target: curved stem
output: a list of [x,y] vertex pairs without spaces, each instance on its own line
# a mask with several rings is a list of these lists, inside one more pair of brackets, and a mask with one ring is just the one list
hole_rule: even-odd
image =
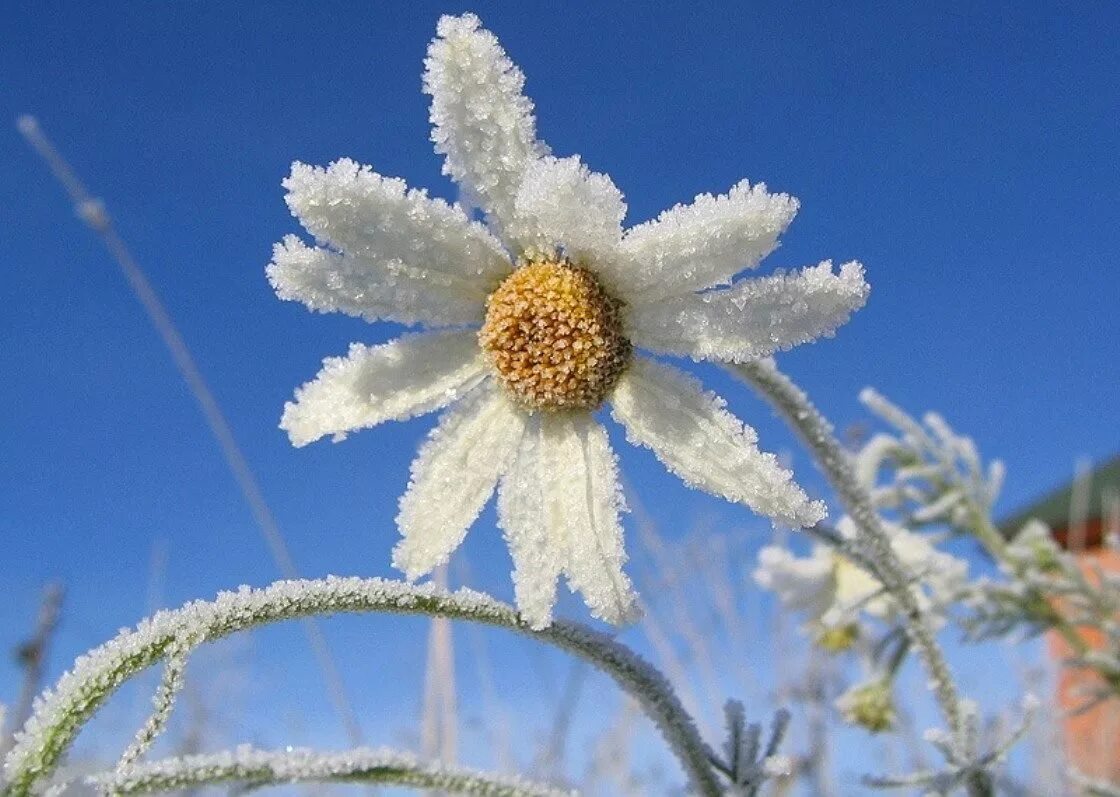
[[83,657],[42,700],[3,765],[7,781],[0,793],[8,797],[29,795],[38,781],[50,775],[82,726],[126,679],[172,653],[184,637],[197,645],[266,623],[343,612],[380,612],[425,615],[469,620],[514,630],[577,655],[610,675],[619,686],[636,698],[680,760],[696,794],[717,797],[722,789],[709,761],[710,749],[704,744],[690,715],[686,712],[665,678],[653,667],[624,646],[602,634],[571,622],[558,622],[540,631],[531,630],[512,607],[482,594],[464,589],[450,594],[431,585],[416,586],[387,580],[330,577],[315,581],[281,581],[256,591],[245,586],[236,592],[221,593],[213,602],[194,602],[174,611],[162,612]]
[[[893,551],[889,536],[867,490],[859,484],[848,456],[835,436],[831,425],[805,394],[768,359],[731,366],[731,370],[757,389],[790,424],[812,452],[819,468],[825,473],[849,514],[862,531],[867,550],[876,563],[884,586],[895,599],[906,617],[908,634],[925,663],[939,707],[949,728],[961,739],[964,730],[960,708],[960,699],[944,656],[914,594],[905,568]],[[983,794],[988,792],[978,787],[971,793]]]
[[459,768],[421,762],[411,755],[388,750],[356,749],[338,753],[318,753],[307,750],[262,751],[241,746],[236,751],[179,757],[130,766],[125,769],[91,776],[85,781],[100,792],[119,795],[143,794],[188,789],[225,783],[239,784],[246,789],[295,783],[346,783],[383,784],[493,797],[570,797],[574,792],[532,782],[516,777],[495,775]]

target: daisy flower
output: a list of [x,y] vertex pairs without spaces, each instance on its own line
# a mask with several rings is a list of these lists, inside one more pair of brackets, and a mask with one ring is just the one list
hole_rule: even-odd
[[296,163],[285,183],[289,208],[316,241],[312,246],[291,234],[276,246],[267,274],[279,297],[317,309],[429,328],[378,346],[353,345],[347,356],[325,360],[322,371],[286,405],[281,424],[295,445],[448,408],[415,460],[397,520],[401,535],[393,563],[414,580],[447,560],[496,488],[500,523],[514,562],[513,578],[518,608],[532,627],[548,626],[561,574],[599,618],[616,624],[631,617],[636,598],[625,574],[617,459],[594,412],[607,403],[632,444],[647,447],[684,482],[795,527],[813,524],[825,515],[821,503],[811,502],[772,455],[758,450],[755,434],[689,375],[638,352],[742,363],[831,333],[865,302],[868,289],[858,262],[834,270],[829,261],[794,273],[733,282],[733,277],[771,252],[799,206],[795,199],[743,181],[721,196],[704,195],[624,231],[626,205],[610,177],[590,171],[577,157],[557,158],[536,136],[532,102],[521,93],[525,78],[474,14],[441,18],[425,62],[424,91],[431,95],[432,139],[467,206],[447,203],[347,159],[322,168]]
[[[785,548],[768,545],[761,550],[753,578],[758,585],[774,592],[785,607],[806,614],[816,642],[826,649],[837,651],[848,648],[861,633],[860,624],[864,615],[888,622],[898,616],[896,603],[875,576],[829,545],[816,543],[807,557],[797,557]],[[887,525],[894,553],[916,580],[920,605],[940,622],[967,582],[968,563],[935,548],[925,536],[896,525]],[[853,521],[845,516],[837,525],[837,532],[847,540],[857,539],[857,530]]]

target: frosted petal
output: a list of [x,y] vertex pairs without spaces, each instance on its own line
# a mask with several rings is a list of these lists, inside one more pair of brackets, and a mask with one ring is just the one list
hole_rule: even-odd
[[844,264],[836,275],[829,260],[817,265],[792,274],[742,280],[728,289],[667,299],[634,307],[628,317],[627,334],[635,344],[652,351],[701,359],[740,362],[764,357],[823,336],[828,337],[865,303],[869,291],[861,265],[855,262]]
[[723,196],[699,195],[691,205],[678,205],[660,214],[657,219],[636,226],[627,231],[622,244],[623,251],[633,265],[633,292],[623,297],[632,304],[652,302],[670,296],[678,296],[727,282],[741,270],[754,267],[777,246],[777,240],[796,214],[799,202],[785,194],[769,194],[764,184],[753,186],[744,180]]
[[698,381],[676,369],[645,358],[636,358],[617,386],[611,399],[613,417],[626,427],[628,439],[634,444],[649,447],[666,467],[690,485],[731,501],[745,504],[753,510],[793,526],[811,526],[826,516],[823,504],[809,501],[803,491],[792,480],[792,474],[780,466],[773,454],[761,452],[757,447],[757,434],[724,409],[725,402],[713,393],[704,391]]
[[572,588],[581,594],[593,615],[616,625],[635,617],[636,601],[630,581],[622,569],[626,559],[620,515],[624,503],[618,481],[616,460],[604,430],[587,414],[542,414],[534,418],[521,445],[516,462],[504,478],[499,494],[499,514],[515,563],[514,579],[519,610],[536,629],[550,624],[558,574],[564,571]]
[[322,312],[340,312],[372,321],[387,320],[407,324],[422,323],[438,326],[480,324],[484,316],[485,296],[481,292],[445,275],[399,268],[389,271],[382,264],[360,257],[346,256],[327,249],[307,246],[296,235],[290,235],[274,246],[273,258],[267,269],[268,278],[280,299],[301,302],[311,309]]
[[620,624],[634,617],[636,604],[630,581],[621,570],[626,560],[620,516],[624,503],[619,484],[616,458],[610,447],[605,430],[589,415],[554,415],[542,418],[541,437],[546,465],[544,469],[545,512],[552,529],[566,528],[568,547],[565,570],[572,588],[580,592],[594,615],[610,623]]
[[592,172],[576,157],[560,159],[549,157],[533,162],[527,167],[523,183],[516,197],[515,208],[515,222],[509,227],[509,237],[515,240],[521,249],[552,250],[559,246],[572,261],[600,270],[604,264],[616,260],[626,208],[622,195],[607,175]]
[[282,185],[288,190],[286,201],[293,214],[316,239],[349,256],[360,257],[389,271],[405,267],[416,272],[446,275],[484,293],[512,269],[501,243],[479,222],[470,220],[462,208],[428,196],[424,190],[409,190],[403,180],[385,177],[351,160],[341,159],[324,168],[296,162]]
[[315,379],[296,390],[295,401],[286,404],[280,426],[287,431],[294,445],[303,446],[327,435],[334,435],[335,441],[343,439],[348,432],[373,426],[389,420],[402,420],[436,410],[459,398],[486,378],[488,370],[477,343],[477,333],[456,331],[406,335],[384,345],[370,346],[354,343],[346,357],[327,358]]
[[469,199],[487,213],[491,227],[500,231],[513,220],[514,199],[527,165],[548,152],[546,147],[537,141],[532,102],[522,94],[524,75],[509,59],[493,33],[480,27],[480,20],[472,13],[457,17],[445,16],[438,21],[436,38],[429,47],[423,80],[424,91],[432,97],[430,120],[433,126],[432,138],[437,152],[445,156],[444,172],[458,183]]
[[551,625],[558,578],[563,569],[566,546],[566,529],[551,529],[546,520],[544,506],[542,452],[539,415],[530,418],[514,462],[500,482],[497,503],[499,522],[510,550],[514,565],[512,576],[518,610],[535,630]]
[[403,538],[393,550],[393,564],[411,579],[421,576],[447,560],[453,550],[462,542],[468,528],[478,516],[513,456],[524,429],[524,415],[509,402],[500,389],[491,383],[476,390],[444,414],[412,464],[410,485],[401,500],[397,523]]

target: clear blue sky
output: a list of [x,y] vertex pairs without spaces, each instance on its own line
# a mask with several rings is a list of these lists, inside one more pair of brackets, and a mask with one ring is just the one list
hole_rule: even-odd
[[[58,578],[71,590],[58,656],[70,658],[145,612],[152,548],[165,539],[169,558],[161,598],[171,605],[245,582],[265,584],[276,572],[192,400],[125,283],[14,130],[15,116],[33,112],[107,205],[181,328],[255,467],[304,573],[388,574],[395,503],[407,480],[408,463],[431,418],[365,432],[344,443],[293,450],[276,426],[283,403],[325,356],[343,353],[351,340],[383,341],[398,330],[309,312],[273,297],[263,274],[272,243],[295,229],[278,185],[293,158],[321,164],[345,155],[454,199],[428,140],[427,99],[420,91],[421,60],[440,13],[476,10],[527,74],[542,135],[559,155],[580,153],[593,168],[610,173],[628,199],[632,224],[703,191],[722,192],[744,176],[801,198],[802,212],[765,269],[860,258],[873,288],[869,304],[835,339],[803,347],[780,360],[841,426],[864,419],[856,393],[870,384],[915,412],[934,407],[1010,467],[1003,509],[1011,509],[1069,475],[1078,456],[1100,459],[1120,449],[1120,317],[1118,303],[1120,152],[1120,7],[1115,2],[634,4],[73,2],[10,3],[0,35],[0,270],[5,297],[0,320],[0,485],[0,647],[10,648],[33,614],[38,586]],[[627,478],[670,533],[708,515],[721,524],[765,527],[664,475],[647,451],[622,453]],[[467,545],[474,584],[508,597],[508,560],[488,512]],[[712,369],[700,370],[775,451],[793,443],[764,407]],[[371,676],[359,626],[337,625],[345,668],[355,690]],[[390,680],[411,672],[421,641],[408,637],[377,671]],[[803,483],[822,488],[799,451],[792,462]],[[12,697],[14,670],[0,662],[0,696]]]

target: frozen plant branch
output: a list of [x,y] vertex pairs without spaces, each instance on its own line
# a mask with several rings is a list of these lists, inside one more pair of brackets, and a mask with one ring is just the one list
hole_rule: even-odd
[[[904,566],[892,548],[891,540],[869,492],[860,482],[852,462],[835,436],[831,425],[812,403],[806,394],[778,369],[772,359],[767,358],[730,366],[730,370],[752,385],[793,427],[813,454],[818,466],[824,472],[860,531],[864,554],[876,564],[876,574],[901,609],[911,641],[925,663],[939,706],[947,724],[957,738],[963,741],[967,733],[961,710],[961,701],[946,661]],[[975,777],[969,780],[969,792],[975,797],[991,794],[991,788],[984,778]]]
[[244,789],[296,783],[352,783],[393,785],[491,797],[569,797],[574,793],[512,776],[502,776],[439,764],[425,763],[408,754],[391,750],[362,748],[336,753],[322,753],[304,749],[264,751],[244,746],[232,751],[172,758],[119,768],[115,771],[87,777],[86,783],[103,793],[125,795],[172,791],[224,783],[237,785]]
[[585,659],[604,672],[639,702],[679,759],[696,794],[715,797],[723,793],[710,759],[711,751],[701,739],[695,725],[662,675],[628,648],[602,634],[571,622],[556,622],[544,630],[535,630],[511,607],[485,595],[465,589],[449,593],[429,584],[417,586],[387,580],[330,577],[315,581],[282,581],[262,589],[243,588],[221,594],[212,602],[196,601],[174,611],[162,611],[78,660],[73,669],[62,677],[53,691],[44,693],[4,763],[5,784],[0,792],[3,797],[24,797],[32,793],[50,776],[82,726],[124,681],[147,667],[179,651],[184,639],[196,646],[246,629],[279,621],[344,612],[379,612],[424,615],[474,621],[515,630]]

